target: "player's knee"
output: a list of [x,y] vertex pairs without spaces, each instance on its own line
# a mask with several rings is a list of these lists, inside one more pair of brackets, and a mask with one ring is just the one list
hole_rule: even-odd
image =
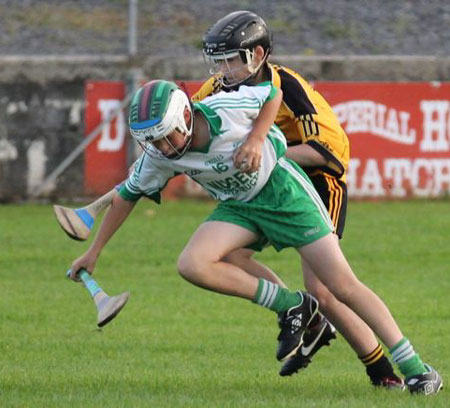
[[330,305],[332,305],[334,298],[334,296],[324,285],[320,284],[306,284],[306,290],[315,297],[318,301],[322,310],[326,310]]
[[202,258],[197,252],[184,250],[180,255],[177,262],[177,268],[180,275],[188,281],[195,282],[199,280],[205,269],[205,262]]
[[360,283],[356,278],[348,279],[344,282],[340,282],[339,284],[329,287],[330,290],[335,297],[341,302],[348,305],[352,303],[353,298],[358,291]]

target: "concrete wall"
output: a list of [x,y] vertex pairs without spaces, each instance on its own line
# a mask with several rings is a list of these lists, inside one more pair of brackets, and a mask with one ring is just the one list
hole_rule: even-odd
[[[81,141],[84,133],[84,84],[86,79],[111,80],[125,80],[128,64],[126,58],[80,58],[75,60],[68,58],[47,58],[43,57],[26,59],[9,57],[0,60],[0,202],[28,199],[46,177]],[[67,170],[47,192],[53,197],[71,197],[81,196],[83,189],[83,159],[81,155]]]
[[[118,80],[130,82],[133,74],[146,79],[153,78],[200,80],[208,76],[201,57],[185,60],[154,56],[146,59],[134,60],[119,56],[87,57],[0,57],[0,202],[28,199],[41,183],[80,142],[84,134],[84,81],[89,80]],[[272,58],[274,62],[286,65],[300,72],[310,80],[359,81],[450,81],[450,58],[418,57],[340,57],[336,56],[314,57],[279,56]],[[83,158],[81,154],[43,195],[52,199],[75,198],[83,195]]]

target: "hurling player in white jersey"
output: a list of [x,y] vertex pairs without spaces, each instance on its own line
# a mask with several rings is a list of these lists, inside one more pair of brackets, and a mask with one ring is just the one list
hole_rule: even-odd
[[[318,312],[318,302],[306,292],[292,292],[264,278],[256,278],[237,266],[223,261],[231,251],[247,247],[258,251],[270,243],[277,251],[292,246],[311,266],[316,275],[340,301],[344,303],[363,319],[389,348],[399,347],[402,358],[415,354],[412,346],[406,341],[388,309],[378,296],[358,280],[352,271],[333,236],[333,227],[327,211],[308,177],[295,163],[284,158],[286,144],[278,129],[272,126],[281,102],[281,91],[268,82],[252,87],[241,86],[237,92],[221,92],[192,106],[186,94],[171,82],[159,80],[147,83],[135,94],[131,104],[129,123],[132,136],[141,143],[144,152],[128,179],[115,196],[95,238],[87,252],[73,262],[71,278],[75,280],[77,271],[83,268],[92,273],[101,250],[128,216],[139,198],[145,195],[159,203],[160,192],[170,178],[182,172],[200,183],[219,203],[206,222],[200,225],[180,255],[177,264],[178,271],[186,280],[200,287],[224,294],[241,297],[281,314],[277,359],[283,361],[294,355],[301,345],[306,328]],[[254,172],[246,173],[246,165],[257,168]],[[250,164],[244,161],[250,157]]]
[[[151,144],[145,147],[146,151],[136,163],[134,173],[126,182],[123,191],[127,196],[144,193],[151,195],[160,191],[167,183],[169,179],[180,173],[185,173],[204,187],[213,198],[223,201],[231,199],[243,201],[249,201],[264,187],[279,158],[284,155],[287,147],[284,135],[276,126],[271,126],[266,137],[261,137],[261,143],[256,143],[254,148],[259,150],[256,167],[260,170],[247,174],[240,171],[247,162],[236,167],[235,152],[251,131],[256,135],[253,125],[264,103],[282,93],[268,82],[264,86],[252,87],[244,87],[238,92],[210,97],[195,105],[195,111],[207,119],[208,128],[207,143],[204,147],[193,146],[174,160],[168,160],[166,155],[162,154],[157,150],[171,149],[169,145],[159,145],[158,148]],[[278,98],[272,102],[278,104]]]

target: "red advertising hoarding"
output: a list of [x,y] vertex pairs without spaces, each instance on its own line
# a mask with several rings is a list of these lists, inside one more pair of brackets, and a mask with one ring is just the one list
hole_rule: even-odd
[[[450,83],[327,82],[317,82],[313,85],[331,105],[348,135],[351,143],[351,157],[347,177],[349,196],[355,198],[380,198],[435,197],[450,194]],[[118,151],[99,150],[100,141],[91,145],[86,155],[86,187],[91,191],[101,192],[106,186],[112,186],[126,175],[126,160],[125,142]],[[123,84],[94,82],[90,83],[96,90],[86,94],[94,96],[93,101],[88,99],[87,115],[91,104],[99,124],[100,116],[99,101],[108,100],[119,101],[119,94],[123,95]],[[111,134],[103,134],[104,140],[117,147],[121,125],[117,122],[108,129]],[[179,81],[178,83],[190,96],[200,87],[201,81]],[[182,182],[178,179],[166,187],[166,196],[173,197],[179,191],[184,191]],[[113,94],[112,86],[106,84],[117,84],[117,94]]]
[[347,178],[350,197],[388,197],[399,198],[412,196],[419,197],[437,197],[450,192],[450,83],[377,83],[322,82],[314,84],[316,88],[332,106],[350,140],[351,146],[351,157]]
[[[117,117],[107,124],[100,133],[86,149],[85,154],[85,170],[84,181],[85,193],[89,195],[96,194],[102,194],[109,190],[124,179],[127,173],[127,128],[124,111],[120,111]],[[89,134],[119,106],[125,97],[125,86],[123,82],[89,81],[85,85],[86,106],[85,117],[85,136]]]

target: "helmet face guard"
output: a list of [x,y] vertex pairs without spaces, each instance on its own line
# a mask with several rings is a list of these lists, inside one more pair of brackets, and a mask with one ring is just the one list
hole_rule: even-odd
[[171,141],[169,136],[163,138],[173,151],[169,154],[165,154],[154,145],[153,142],[145,142],[137,141],[140,146],[145,153],[151,157],[162,158],[173,160],[177,160],[181,158],[186,152],[190,148],[193,137],[185,135],[184,140],[184,145],[180,148],[175,146]]
[[[256,65],[254,61],[254,51],[249,49],[237,49],[230,52],[226,52],[211,54],[203,53],[205,63],[209,66],[209,73],[217,77],[223,87],[232,89],[237,88],[241,85],[246,84],[250,85],[254,77],[256,76],[268,57],[268,53],[266,52],[263,59]],[[229,60],[234,60],[237,57],[244,65],[233,68]],[[245,70],[247,74],[244,78],[238,74]]]
[[[149,82],[137,91],[133,98],[130,109],[129,124],[131,135],[140,145],[146,153],[152,156],[164,157],[170,159],[178,159],[183,156],[190,146],[192,137],[193,125],[193,114],[191,104],[186,94],[178,88],[176,84],[168,81],[157,80]],[[154,141],[164,139],[171,148],[173,152],[169,154],[165,154],[156,148],[153,144]],[[175,147],[171,140],[171,135],[175,130],[184,135],[184,143],[182,147]],[[186,112],[190,117],[187,124],[185,117]]]

